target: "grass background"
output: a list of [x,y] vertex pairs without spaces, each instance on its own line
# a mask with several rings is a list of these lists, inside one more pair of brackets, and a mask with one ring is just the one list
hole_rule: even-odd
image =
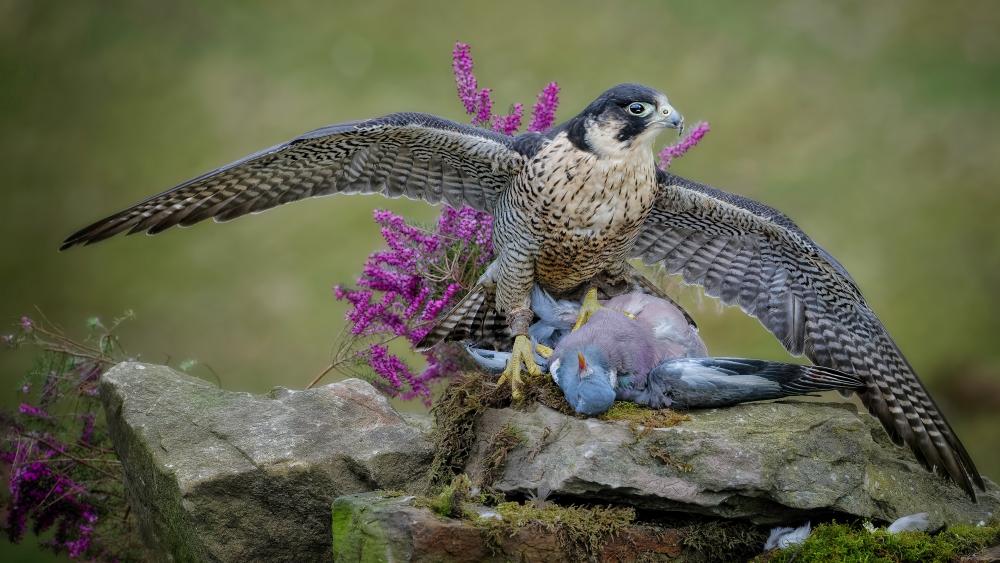
[[[55,251],[61,239],[79,227],[184,179],[320,125],[413,109],[462,120],[448,59],[454,40],[471,42],[480,82],[492,88],[500,110],[516,100],[530,104],[543,84],[554,79],[563,87],[559,119],[566,119],[611,84],[632,80],[663,89],[688,120],[709,119],[714,130],[700,147],[674,166],[674,171],[766,202],[784,211],[845,264],[908,357],[940,401],[985,474],[1000,477],[1000,346],[1000,220],[1000,33],[1000,5],[990,0],[956,2],[780,0],[761,2],[393,2],[374,0],[349,5],[335,2],[44,2],[0,0],[0,319],[5,325],[38,308],[55,321],[82,333],[85,319],[134,309],[138,316],[123,333],[128,350],[153,363],[193,358],[212,367],[226,388],[252,391],[303,386],[327,362],[331,341],[343,324],[344,307],[332,299],[331,285],[353,281],[365,256],[381,242],[370,211],[379,205],[428,222],[437,212],[419,203],[358,197],[323,198],[223,225],[207,223],[155,237],[130,237],[64,253]],[[713,353],[785,359],[784,351],[754,320],[685,295]],[[16,404],[15,390],[31,359],[27,353],[0,354],[0,403]],[[35,560],[33,547],[21,546],[10,557]]]

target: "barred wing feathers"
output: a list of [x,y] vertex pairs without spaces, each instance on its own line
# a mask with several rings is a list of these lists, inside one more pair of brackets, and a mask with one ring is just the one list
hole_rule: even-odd
[[662,264],[670,272],[682,274],[686,282],[704,286],[706,292],[755,316],[795,355],[804,354],[816,364],[863,376],[867,386],[858,394],[871,413],[878,418],[896,443],[908,445],[924,465],[944,472],[974,498],[973,482],[982,489],[985,485],[972,460],[913,370],[842,265],[809,238],[787,217],[763,204],[661,171],[658,178],[661,192],[632,252],[648,264]]
[[500,192],[523,166],[524,158],[515,149],[515,138],[420,113],[399,113],[369,120],[328,126],[251,155],[186,182],[88,226],[67,238],[60,249],[97,242],[123,232],[156,234],[176,225],[188,226],[208,218],[225,221],[306,198],[343,193],[377,193],[390,197],[406,197],[455,206],[469,205],[480,210],[491,211]]

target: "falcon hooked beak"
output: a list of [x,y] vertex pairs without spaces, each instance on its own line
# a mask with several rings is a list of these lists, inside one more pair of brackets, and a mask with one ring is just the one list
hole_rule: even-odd
[[657,105],[657,116],[653,121],[665,128],[670,128],[677,129],[679,136],[683,134],[684,126],[684,120],[682,115],[665,100],[661,100]]

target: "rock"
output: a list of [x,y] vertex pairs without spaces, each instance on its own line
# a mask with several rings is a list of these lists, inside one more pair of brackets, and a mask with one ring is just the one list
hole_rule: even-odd
[[[100,388],[110,431],[123,467],[126,492],[151,550],[168,560],[244,561],[385,560],[441,561],[580,560],[581,549],[601,561],[628,561],[640,554],[650,560],[689,555],[684,550],[697,549],[701,557],[721,544],[717,537],[742,538],[733,544],[751,555],[758,552],[767,531],[758,525],[816,523],[841,514],[888,522],[904,515],[927,511],[931,525],[988,521],[1000,506],[1000,492],[993,482],[974,505],[959,488],[924,470],[906,449],[893,446],[875,421],[849,404],[774,402],[692,412],[686,420],[657,411],[631,410],[631,423],[574,418],[537,404],[523,411],[492,408],[469,393],[471,405],[452,404],[461,424],[453,446],[463,454],[448,468],[464,466],[475,484],[485,484],[514,498],[537,498],[534,509],[550,501],[592,508],[558,507],[557,522],[584,522],[575,528],[552,528],[517,508],[474,508],[487,518],[505,515],[504,523],[526,517],[527,525],[504,531],[470,519],[445,519],[415,504],[413,493],[422,493],[433,456],[426,417],[403,417],[369,384],[352,379],[308,391],[277,390],[266,396],[230,392],[162,366],[124,362],[105,373]],[[594,508],[604,504],[639,508],[643,523],[621,519],[621,510]],[[615,528],[597,543],[588,543],[590,522]],[[708,559],[733,559],[719,552]]]
[[958,559],[958,563],[995,563],[1000,561],[1000,544],[986,549],[978,553],[971,555],[962,557]]
[[378,493],[363,493],[340,497],[332,504],[332,539],[334,561],[397,561],[444,560],[458,562],[486,561],[490,555],[477,529],[458,521],[441,518],[429,510],[413,507],[414,496],[386,497]]
[[842,513],[887,522],[909,514],[928,511],[932,525],[988,521],[1000,506],[1000,491],[992,481],[974,504],[958,487],[926,471],[905,448],[894,446],[872,417],[858,413],[851,403],[788,402],[750,403],[730,408],[690,412],[690,419],[672,427],[645,429],[624,423],[570,417],[538,404],[523,412],[509,409],[487,409],[476,428],[476,445],[466,469],[475,484],[487,470],[485,444],[509,423],[525,440],[509,454],[502,472],[492,485],[503,493],[527,496],[543,491],[560,500],[624,504],[650,510],[677,511],[733,518],[745,518],[759,524],[796,523]]
[[[470,518],[457,519],[440,517],[429,509],[415,506],[415,496],[388,496],[378,493],[363,493],[339,498],[333,504],[333,542],[334,562],[401,561],[419,562],[442,561],[457,563],[518,561],[525,562],[573,562],[578,561],[552,531],[540,526],[528,526],[503,534],[500,544],[491,544],[486,533]],[[641,558],[652,561],[674,558],[682,554],[682,531],[650,525],[633,524],[622,529],[602,543],[600,552],[594,559],[606,562],[634,561]],[[480,518],[495,519],[500,517],[490,507],[474,506],[469,509],[478,513]]]
[[411,490],[426,476],[433,450],[423,431],[407,423],[372,386],[355,378],[307,391],[279,389],[268,396],[226,391],[165,367],[136,363],[121,363],[103,376],[100,391],[113,441],[123,467],[127,494],[146,541],[166,559],[185,561],[317,561],[330,559],[330,505],[337,496],[377,489]]

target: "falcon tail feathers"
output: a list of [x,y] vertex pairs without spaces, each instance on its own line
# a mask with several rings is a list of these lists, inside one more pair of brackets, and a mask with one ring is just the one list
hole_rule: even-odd
[[482,285],[477,285],[438,321],[427,335],[416,345],[416,349],[421,351],[426,350],[443,341],[462,341],[474,343],[478,347],[500,349],[505,346],[509,349],[509,333],[505,316],[496,311],[493,293]]
[[916,457],[926,468],[954,481],[975,501],[976,497],[974,485],[981,490],[985,490],[985,483],[970,455],[909,363],[892,340],[885,334],[887,343],[881,343],[883,358],[891,359],[892,369],[889,376],[873,381],[869,378],[867,387],[859,396],[872,415],[879,419],[895,443],[909,445]]

